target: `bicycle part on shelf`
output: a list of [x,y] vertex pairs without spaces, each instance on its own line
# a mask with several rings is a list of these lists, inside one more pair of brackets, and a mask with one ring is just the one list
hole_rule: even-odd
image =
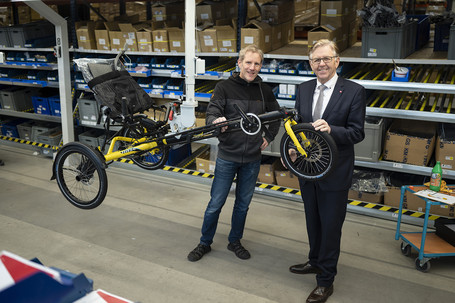
[[[329,175],[331,171],[335,166],[338,155],[336,144],[331,136],[326,132],[317,131],[309,124],[295,124],[292,128],[298,141],[307,155],[300,153],[290,136],[286,132],[282,137],[280,145],[280,153],[286,167],[297,176],[309,180],[319,180],[324,178]],[[291,153],[292,149],[295,153]]]
[[245,114],[249,117],[249,119],[245,119],[242,117],[240,121],[240,126],[243,132],[248,135],[256,135],[260,131],[262,126],[261,123],[260,118],[256,115],[252,113]]
[[53,166],[53,174],[52,179],[56,179],[60,190],[68,201],[75,206],[82,209],[92,209],[100,205],[103,201],[106,195],[108,186],[107,176],[105,170],[105,163],[101,153],[82,143],[78,142],[71,142],[62,147],[57,154]]

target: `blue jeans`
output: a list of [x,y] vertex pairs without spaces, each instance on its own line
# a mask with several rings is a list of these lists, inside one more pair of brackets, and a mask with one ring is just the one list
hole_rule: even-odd
[[257,180],[260,167],[260,160],[247,163],[237,163],[217,158],[213,182],[211,189],[211,199],[205,211],[200,243],[204,245],[211,245],[215,234],[221,210],[225,203],[235,176],[237,175],[235,201],[231,221],[231,230],[228,239],[231,243],[241,239],[243,235],[244,228],[247,214]]

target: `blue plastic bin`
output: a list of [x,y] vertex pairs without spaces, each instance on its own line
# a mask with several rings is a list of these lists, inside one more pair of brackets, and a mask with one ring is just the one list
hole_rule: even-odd
[[34,111],[36,114],[47,115],[51,115],[51,110],[49,105],[48,98],[44,97],[36,96],[32,96],[32,101],[34,109]]
[[54,116],[61,116],[61,112],[60,97],[58,96],[52,96],[54,97],[49,97],[48,100],[50,108],[51,115]]

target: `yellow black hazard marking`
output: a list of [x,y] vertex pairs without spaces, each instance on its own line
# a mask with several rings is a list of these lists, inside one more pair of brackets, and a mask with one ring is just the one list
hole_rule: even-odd
[[[366,202],[355,200],[348,200],[348,204],[354,206],[362,207],[382,211],[398,214],[399,212],[399,208],[397,208],[385,205]],[[425,213],[414,211],[412,210],[402,209],[402,214],[405,215],[417,218],[422,218],[422,220],[425,216]],[[434,220],[438,218],[439,218],[439,216],[430,214],[429,216],[429,220]]]
[[0,135],[0,140],[4,140],[18,143],[30,145],[38,147],[40,147],[55,150],[56,150],[60,147],[37,142],[31,141],[29,141],[22,139]]

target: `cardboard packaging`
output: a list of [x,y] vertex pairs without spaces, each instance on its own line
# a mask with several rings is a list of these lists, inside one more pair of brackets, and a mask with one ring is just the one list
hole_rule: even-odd
[[169,52],[169,44],[168,33],[167,29],[163,28],[158,28],[160,29],[155,29],[152,31],[153,39],[153,46],[154,52]]
[[321,11],[320,24],[325,26],[329,25],[335,28],[341,28],[356,18],[357,2],[356,0],[348,0],[346,1],[321,1]]
[[264,53],[268,52],[272,50],[272,30],[270,26],[266,23],[254,20],[252,20],[241,29],[241,48],[245,47],[252,44],[257,45]]
[[143,28],[136,32],[138,48],[138,50],[142,52],[153,52],[153,37],[152,28]]
[[280,186],[296,189],[300,189],[298,177],[291,173],[290,171],[286,170],[275,170],[275,172],[276,184]]
[[455,170],[455,131],[454,127],[449,124],[442,123],[438,132],[439,134],[437,138],[435,152],[435,160],[441,162],[441,167],[444,169]]
[[218,50],[219,52],[230,53],[236,52],[236,47],[237,42],[236,35],[234,28],[228,25],[224,25],[222,26],[215,26],[217,39],[217,44]]
[[109,29],[106,25],[106,23],[101,23],[99,27],[95,29],[96,49],[99,50],[111,50],[110,43]]
[[223,2],[218,2],[214,1],[204,0],[196,5],[196,16],[197,24],[211,23],[215,24],[216,20],[222,19],[226,18],[225,8]]
[[198,34],[201,50],[203,52],[218,52],[217,36],[217,32],[215,28],[208,28],[206,29],[198,32]]
[[327,39],[335,42],[340,52],[345,49],[346,49],[347,45],[347,35],[343,35],[342,29],[337,29],[331,26],[326,26],[322,25],[311,29],[308,33],[308,45],[309,49],[313,46],[315,42],[321,39]]
[[76,32],[78,43],[78,47],[81,49],[97,49],[96,45],[95,30],[96,25],[95,22],[89,21],[81,21],[76,23]]
[[261,6],[261,20],[272,25],[285,23],[292,20],[295,14],[294,4],[294,0],[273,0],[273,1],[265,3]]
[[258,181],[262,183],[271,184],[276,184],[276,180],[275,175],[273,164],[261,164],[259,173],[258,177]]
[[166,3],[158,2],[153,4],[151,10],[152,8],[152,21],[180,21],[178,22],[184,21],[185,4],[184,1],[178,1],[176,2],[164,2]]
[[363,192],[361,191],[349,190],[348,197],[348,199],[355,200],[379,204],[383,204],[384,194],[383,192],[373,193]]
[[213,174],[215,169],[216,162],[210,160],[210,150],[207,150],[197,157],[196,158],[196,166],[197,171],[204,173]]
[[185,52],[185,41],[184,43],[185,36],[184,29],[172,27],[167,29],[168,33],[169,43],[169,48],[170,52]]
[[436,123],[424,121],[419,121],[419,123],[415,123],[409,120],[405,120],[395,119],[386,134],[386,139],[384,145],[383,159],[385,160],[398,162],[422,166],[426,166],[432,155],[434,150],[435,143]]

